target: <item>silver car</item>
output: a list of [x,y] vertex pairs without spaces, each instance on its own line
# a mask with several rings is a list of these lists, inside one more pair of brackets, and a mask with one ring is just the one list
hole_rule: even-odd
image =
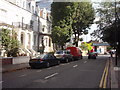
[[54,56],[55,54],[56,58],[60,59],[61,62],[68,62],[73,60],[73,55],[71,55],[69,50],[60,50],[56,52],[55,52]]

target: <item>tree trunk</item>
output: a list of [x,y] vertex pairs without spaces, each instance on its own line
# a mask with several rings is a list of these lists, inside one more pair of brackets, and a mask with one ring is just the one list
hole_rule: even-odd
[[62,46],[61,44],[61,49],[64,50],[63,44]]
[[76,47],[78,47],[78,41],[76,41]]

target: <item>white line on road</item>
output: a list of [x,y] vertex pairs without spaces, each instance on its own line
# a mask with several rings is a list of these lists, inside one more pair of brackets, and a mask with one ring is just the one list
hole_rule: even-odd
[[59,73],[55,73],[51,75],[44,78],[46,79],[50,78],[58,74]]
[[4,82],[2,81],[0,81],[0,84]]
[[27,75],[25,74],[24,74],[18,77],[23,77]]
[[75,65],[72,67],[77,67],[79,65]]
[[39,71],[35,71],[37,72],[41,72],[43,70],[37,70]]
[[87,63],[87,61],[84,61],[84,63]]

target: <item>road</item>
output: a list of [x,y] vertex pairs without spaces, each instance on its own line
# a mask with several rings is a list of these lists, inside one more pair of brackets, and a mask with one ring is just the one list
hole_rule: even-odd
[[5,73],[2,76],[2,87],[5,88],[99,88],[99,85],[101,80],[108,56],[97,56],[99,57],[95,60],[96,59],[87,59],[87,57],[83,57],[83,59],[82,60],[74,61],[67,63],[61,63],[60,65],[54,66],[48,68],[38,69],[26,69],[13,72]]

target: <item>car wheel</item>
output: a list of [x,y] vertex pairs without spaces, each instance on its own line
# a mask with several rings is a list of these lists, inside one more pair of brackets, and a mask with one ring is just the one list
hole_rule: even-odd
[[74,61],[74,58],[72,58],[71,61]]
[[96,59],[96,57],[93,58]]
[[60,61],[58,61],[57,64],[58,66],[60,63]]
[[90,56],[88,56],[88,59],[90,59]]
[[83,59],[83,56],[81,56],[81,59]]
[[31,69],[35,69],[35,67],[33,66],[31,66]]
[[51,66],[50,65],[48,61],[46,65],[47,68]]
[[66,60],[66,63],[68,63],[69,59],[68,61],[68,57]]

